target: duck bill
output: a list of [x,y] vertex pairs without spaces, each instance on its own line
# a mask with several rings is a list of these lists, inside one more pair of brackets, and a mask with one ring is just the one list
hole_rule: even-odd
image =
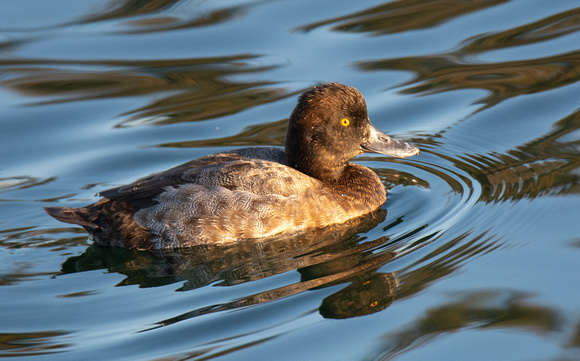
[[404,141],[396,140],[392,138],[383,132],[370,125],[370,133],[366,142],[361,145],[363,152],[377,153],[399,158],[407,157],[419,154],[419,149],[413,145]]

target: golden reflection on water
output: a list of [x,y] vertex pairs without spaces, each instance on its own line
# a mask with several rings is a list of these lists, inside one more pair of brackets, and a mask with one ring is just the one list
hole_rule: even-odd
[[149,14],[153,14],[169,8],[180,2],[177,0],[125,0],[121,1],[110,1],[104,8],[92,15],[84,18],[82,22],[90,23],[103,20],[142,15]]
[[580,128],[580,110],[557,122],[553,131],[541,137],[509,151],[505,154],[467,155],[455,163],[457,167],[463,169],[480,182],[483,188],[480,200],[488,202],[515,200],[525,198],[532,199],[537,197],[550,195],[555,196],[570,195],[580,193],[580,175],[578,171],[580,167],[580,142],[573,136]]
[[[408,87],[401,92],[410,94],[423,93],[435,93],[461,89],[485,89],[490,91],[489,95],[479,101],[489,106],[494,105],[505,99],[521,95],[545,91],[564,86],[580,80],[580,51],[537,59],[480,64],[464,62],[454,54],[401,58],[359,63],[362,70],[403,70],[416,72],[415,78],[407,83]],[[457,53],[463,53],[460,49]]]
[[0,333],[0,350],[9,354],[14,357],[30,357],[53,354],[62,352],[73,345],[68,343],[58,343],[57,340],[66,338],[71,332],[53,331],[40,331],[36,332],[6,333]]
[[[76,22],[80,24],[92,24],[96,22],[118,19],[127,19],[124,23],[127,27],[118,31],[124,33],[142,33],[166,31],[214,25],[231,20],[236,17],[243,15],[249,5],[237,5],[213,10],[203,11],[198,4],[194,11],[187,11],[182,8],[188,8],[182,5],[183,2],[178,0],[125,0],[123,1],[111,1],[106,8],[97,13],[86,16]],[[178,8],[180,5],[182,7],[181,11],[170,11],[174,8]]]
[[576,8],[553,15],[532,23],[527,24],[496,33],[480,35],[466,40],[464,45],[458,51],[458,53],[464,55],[474,54],[487,51],[533,44],[546,41],[575,32],[580,29],[580,8]]
[[249,126],[239,133],[235,135],[222,138],[215,138],[181,142],[174,142],[162,144],[157,146],[164,147],[176,147],[180,148],[199,147],[220,147],[233,146],[237,147],[256,146],[283,146],[285,141],[288,123],[288,119],[284,119],[278,121]]
[[[523,199],[532,199],[545,196],[560,196],[580,194],[580,141],[576,138],[580,127],[580,109],[555,123],[553,130],[536,139],[502,153],[492,152],[485,154],[472,154],[467,152],[453,157],[444,155],[435,150],[426,149],[426,152],[431,152],[438,157],[452,163],[452,168],[445,168],[419,162],[412,163],[413,166],[428,172],[437,178],[444,180],[452,191],[458,194],[474,191],[474,182],[479,184],[478,202],[496,202],[515,201]],[[396,180],[386,169],[377,171],[393,185],[397,184],[418,186],[429,188],[429,181],[412,175],[398,174]],[[461,169],[469,176],[462,176],[452,169]],[[436,144],[437,142],[426,141],[422,144]],[[441,134],[435,134],[432,139],[437,139]]]
[[373,7],[363,11],[343,16],[302,26],[296,29],[302,31],[310,31],[322,26],[333,24],[332,30],[336,31],[359,32],[367,32],[378,35],[401,32],[433,26],[456,17],[504,3],[509,0],[437,0],[433,1],[417,0],[399,0]]
[[495,33],[481,35],[464,41],[462,45],[447,54],[397,58],[359,62],[360,69],[368,71],[385,70],[395,70],[410,71],[416,74],[414,79],[406,83],[407,87],[401,92],[415,94],[435,93],[459,89],[488,89],[491,93],[480,101],[490,106],[502,100],[520,95],[545,91],[570,84],[580,80],[580,52],[576,51],[550,56],[523,60],[513,60],[502,62],[477,62],[477,56],[482,53],[495,50],[539,43],[569,34],[580,29],[580,8],[576,8],[527,24]]
[[[36,104],[46,104],[94,99],[136,96],[155,96],[151,103],[143,107],[132,110],[129,119],[119,124],[121,126],[152,124],[167,124],[211,119],[234,114],[246,109],[278,100],[296,94],[282,87],[274,87],[267,81],[257,81],[240,83],[224,80],[234,75],[266,71],[278,66],[273,59],[265,59],[252,55],[241,55],[232,57],[141,61],[81,61],[77,62],[65,61],[0,61],[0,67],[5,67],[10,74],[30,73],[1,83],[4,87],[28,96],[49,98]],[[83,71],[59,70],[63,66],[90,68],[99,70]]]
[[520,332],[547,334],[559,330],[562,321],[557,313],[549,307],[531,303],[526,299],[530,296],[513,291],[497,291],[479,291],[467,292],[458,299],[431,309],[421,318],[401,329],[395,330],[383,336],[382,349],[379,353],[383,356],[372,358],[378,360],[392,360],[401,354],[417,348],[434,339],[453,332],[458,332],[465,329],[474,329],[483,330],[492,328],[501,329],[516,329]]

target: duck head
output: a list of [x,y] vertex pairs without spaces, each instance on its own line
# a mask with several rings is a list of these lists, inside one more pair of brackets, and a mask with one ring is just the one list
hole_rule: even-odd
[[317,86],[299,96],[298,103],[290,117],[285,147],[288,161],[291,166],[308,175],[324,181],[335,181],[341,177],[350,159],[365,152],[378,153],[400,158],[419,154],[419,149],[413,145],[392,138],[372,125],[369,119],[365,100],[361,93],[355,88],[337,83],[330,83]]

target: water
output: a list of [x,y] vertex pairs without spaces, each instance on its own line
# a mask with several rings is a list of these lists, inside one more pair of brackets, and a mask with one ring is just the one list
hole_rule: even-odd
[[[211,360],[580,360],[580,281],[580,202],[580,9],[574,1],[376,1],[354,2],[318,1],[26,1],[2,1],[0,16],[0,357],[46,360]],[[287,118],[300,92],[323,81],[336,81],[357,87],[367,98],[371,119],[377,128],[421,146],[421,155],[400,161],[377,155],[359,156],[355,161],[378,172],[390,194],[383,210],[369,219],[302,237],[221,249],[207,248],[161,254],[94,247],[82,228],[62,224],[43,214],[42,206],[83,206],[96,200],[95,193],[203,155],[250,145],[283,145]]]

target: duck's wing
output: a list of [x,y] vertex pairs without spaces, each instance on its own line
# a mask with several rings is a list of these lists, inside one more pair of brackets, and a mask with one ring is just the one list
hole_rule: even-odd
[[189,181],[184,178],[184,174],[194,172],[205,167],[210,167],[217,164],[230,162],[243,159],[243,157],[234,153],[220,153],[210,155],[190,161],[165,171],[148,176],[129,184],[113,188],[101,192],[97,195],[111,200],[131,202],[139,200],[148,199],[152,198],[162,192],[165,187],[172,186],[178,186]]
[[214,154],[199,158],[162,172],[138,180],[132,183],[107,190],[99,193],[102,197],[110,200],[127,202],[144,207],[156,201],[152,200],[169,187],[178,187],[187,183],[199,184],[208,187],[220,186],[232,190],[242,190],[259,193],[266,192],[281,192],[285,194],[292,192],[298,187],[303,188],[304,184],[294,181],[297,171],[279,162],[285,162],[285,157],[283,151],[277,148],[247,148],[230,152]]

